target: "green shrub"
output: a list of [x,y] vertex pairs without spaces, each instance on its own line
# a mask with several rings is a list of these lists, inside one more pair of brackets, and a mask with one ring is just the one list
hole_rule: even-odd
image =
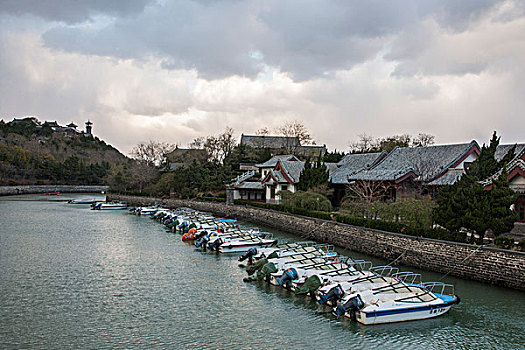
[[523,240],[521,240],[518,244],[519,249],[524,252],[525,252],[525,239]]
[[494,243],[499,247],[506,249],[511,249],[514,245],[514,238],[505,236],[499,236],[495,238]]
[[334,219],[338,222],[351,225],[356,226],[409,235],[456,242],[465,242],[466,237],[464,233],[456,233],[443,229],[421,228],[417,228],[403,224],[394,222],[372,219],[323,211],[317,211],[300,208],[293,208],[282,205],[258,202],[253,202],[241,200],[236,200],[235,204],[252,206],[266,209],[270,209],[308,217],[330,220]]
[[286,190],[278,192],[282,200],[282,204],[286,207],[300,208],[319,211],[324,211],[328,212],[332,210],[331,202],[329,201],[327,197],[321,194],[313,192],[308,192],[300,191],[293,193]]
[[415,199],[401,199],[394,202],[386,201],[376,201],[370,202],[356,199],[348,196],[343,202],[341,207],[343,211],[353,216],[357,216],[372,219],[380,219],[384,221],[397,222],[414,227],[425,227],[430,228],[432,225],[432,212],[435,205],[433,201],[429,198]]

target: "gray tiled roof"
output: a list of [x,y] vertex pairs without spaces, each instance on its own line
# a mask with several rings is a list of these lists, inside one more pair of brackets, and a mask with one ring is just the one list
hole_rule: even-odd
[[279,183],[286,183],[288,182],[280,171],[273,170],[272,169],[271,174],[275,180]]
[[259,164],[254,165],[259,168],[263,168],[274,167],[277,165],[278,161],[282,160],[289,161],[289,160],[294,158],[296,159],[298,158],[293,155],[278,155],[273,157],[266,162]]
[[308,150],[308,149],[315,150],[322,150],[326,149],[326,146],[324,145],[305,145],[301,146],[301,149]]
[[[516,155],[513,160],[512,160],[507,164],[506,169],[508,173],[510,173],[514,171],[514,170],[518,168],[522,170],[523,171],[525,171],[525,162],[524,160],[520,158],[521,152],[525,152],[525,149],[519,153],[516,151],[515,153]],[[503,169],[504,168],[500,169],[494,174],[488,178],[480,182],[482,185],[486,186],[491,184],[493,180],[500,176],[503,170]]]
[[525,161],[522,159],[515,159],[512,163],[512,168],[508,168],[510,169],[508,171],[510,172],[518,168],[525,172]]
[[429,185],[434,186],[452,185],[453,184],[460,179],[464,172],[464,170],[462,169],[449,169],[444,175],[430,182]]
[[331,174],[338,169],[338,163],[333,163],[327,162],[323,164],[325,164],[329,173],[330,174]]
[[[504,145],[498,145],[494,156],[497,161],[500,161],[508,152],[515,144],[506,144]],[[525,151],[525,144],[516,144],[515,155],[517,157],[523,152]]]
[[235,186],[236,189],[246,189],[259,190],[263,190],[265,186],[261,182],[257,181],[258,182],[243,182]]
[[348,176],[356,173],[368,167],[372,166],[379,160],[381,156],[386,155],[386,152],[377,153],[353,154],[348,154],[343,157],[337,164],[337,168],[333,169],[330,173],[330,178],[333,184],[348,184]]
[[281,161],[283,160],[279,161],[281,165],[284,172],[294,183],[298,183],[302,171],[303,171],[305,162],[299,161]]
[[300,146],[300,142],[298,137],[272,136],[243,135],[242,134],[240,143],[243,145],[250,146],[256,148],[275,148],[273,149],[281,148],[285,148],[296,147]]
[[413,171],[418,177],[418,180],[428,180],[444,172],[465,155],[474,147],[478,147],[476,140],[466,144],[461,144],[443,145],[423,147],[395,147],[381,162],[369,169],[362,170],[355,174],[349,176],[349,180],[388,181],[395,181],[408,174]]

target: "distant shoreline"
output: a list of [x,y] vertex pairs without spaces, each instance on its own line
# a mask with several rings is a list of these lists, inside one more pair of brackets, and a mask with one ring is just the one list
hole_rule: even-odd
[[0,186],[0,196],[20,195],[29,194],[39,194],[55,192],[66,193],[84,193],[107,192],[110,186],[95,186],[73,185],[20,185],[18,186]]

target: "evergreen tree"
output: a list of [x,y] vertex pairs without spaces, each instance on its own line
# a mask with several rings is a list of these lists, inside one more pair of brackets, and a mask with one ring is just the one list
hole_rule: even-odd
[[499,144],[500,138],[496,136],[496,132],[494,132],[492,138],[488,147],[484,145],[482,147],[481,152],[477,160],[472,163],[470,167],[466,171],[467,174],[474,176],[477,181],[481,181],[486,179],[496,173],[501,168],[495,158],[495,154],[497,147]]
[[501,169],[505,167],[515,156],[516,143],[500,161],[498,164],[499,168]]
[[489,210],[489,216],[488,214],[489,221],[488,228],[490,228],[497,234],[508,232],[513,228],[514,224],[518,217],[516,212],[510,209],[510,205],[515,202],[517,195],[509,186],[507,171],[504,169],[498,178],[493,181],[492,188],[488,191],[490,195]]
[[311,187],[309,187],[312,182],[312,168],[309,158],[305,163],[304,167],[300,175],[299,183],[298,186],[298,190],[302,191],[306,191]]
[[323,160],[325,162],[336,163],[338,162],[343,158],[344,154],[343,152],[338,153],[336,149],[334,152],[328,152],[324,155]]
[[309,160],[306,161],[303,171],[301,173],[298,186],[298,189],[302,191],[307,191],[312,188],[321,185],[328,185],[329,176],[326,165],[319,159],[318,160],[313,167]]
[[495,158],[495,153],[500,140],[495,131],[488,147],[484,145],[478,158],[460,179],[453,185],[442,188],[438,194],[437,205],[433,215],[435,222],[452,231],[456,231],[463,227],[475,231],[481,235],[488,229],[492,229],[496,235],[511,230],[517,215],[509,208],[515,200],[515,194],[510,188],[507,179],[508,175],[504,169],[497,179],[493,180],[489,189],[484,189],[480,182],[487,179],[497,173],[505,163],[509,161],[514,153],[514,146],[499,163]]

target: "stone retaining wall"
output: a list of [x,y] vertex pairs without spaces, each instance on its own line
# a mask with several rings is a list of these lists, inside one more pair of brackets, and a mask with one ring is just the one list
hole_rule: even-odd
[[107,186],[84,186],[62,185],[23,185],[19,186],[0,186],[0,196],[14,195],[27,194],[38,194],[51,192],[72,193],[87,193],[106,192],[110,188]]
[[391,261],[395,259],[401,264],[460,277],[521,290],[525,292],[525,253],[466,244],[455,243],[410,236],[343,224],[330,221],[306,217],[253,207],[201,201],[136,197],[112,195],[112,199],[125,201],[132,205],[143,205],[160,204],[172,207],[189,207],[203,211],[208,211],[223,217],[242,219],[261,224],[298,235],[304,238],[332,244],[355,251],[385,259]]

